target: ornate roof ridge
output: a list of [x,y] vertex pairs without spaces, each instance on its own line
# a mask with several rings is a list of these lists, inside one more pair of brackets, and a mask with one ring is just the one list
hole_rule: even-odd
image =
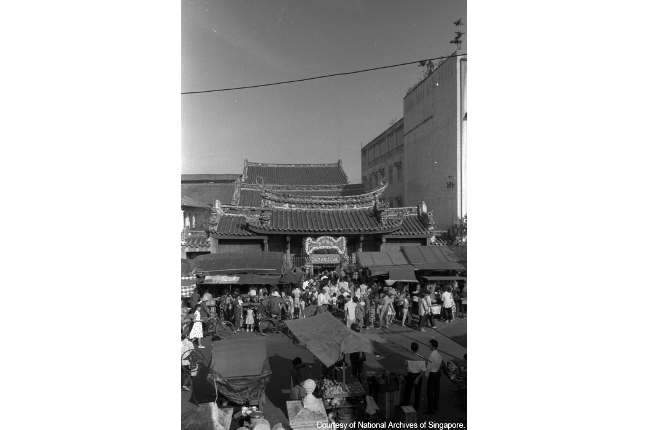
[[380,198],[387,187],[387,181],[384,177],[380,187],[367,193],[357,195],[343,196],[293,196],[287,193],[282,194],[278,194],[276,189],[269,186],[260,188],[263,208],[304,209],[314,209],[331,210],[354,209],[365,208],[373,206],[374,202]]
[[246,161],[246,165],[249,166],[276,167],[339,167],[338,162],[334,163],[317,164],[311,163],[304,163],[300,164],[296,163],[263,163]]
[[309,185],[294,185],[272,184],[266,184],[264,185],[256,183],[242,182],[240,184],[240,189],[245,190],[260,190],[264,188],[268,188],[287,191],[318,191],[341,190],[351,187],[356,188],[363,187],[363,184],[331,184]]

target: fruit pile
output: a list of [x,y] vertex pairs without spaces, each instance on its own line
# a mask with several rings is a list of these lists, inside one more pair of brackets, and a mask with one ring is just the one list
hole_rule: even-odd
[[351,378],[346,385],[340,382],[336,382],[328,379],[324,379],[320,381],[319,386],[324,394],[325,396],[329,396],[343,394],[363,394],[365,393],[362,386],[358,380]]

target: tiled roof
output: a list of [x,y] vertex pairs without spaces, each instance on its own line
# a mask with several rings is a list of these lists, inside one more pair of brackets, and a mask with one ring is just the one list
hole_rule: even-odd
[[403,217],[403,222],[401,228],[394,232],[388,234],[392,235],[416,235],[431,234],[432,232],[428,223],[422,221],[418,215],[407,215]]
[[185,196],[182,195],[181,200],[181,206],[198,207],[206,208],[210,206],[189,197]]
[[210,246],[210,242],[206,236],[189,236],[184,239],[185,245],[186,247],[193,248],[209,248]]
[[219,235],[250,236],[257,236],[253,232],[249,231],[246,221],[244,216],[232,216],[222,215],[219,220],[216,231],[212,234],[216,236]]
[[240,174],[181,174],[181,182],[184,183],[196,182],[199,183],[218,182],[223,183],[231,183],[235,181],[242,176]]
[[279,164],[247,163],[245,170],[246,177],[245,183],[261,183],[263,179],[265,184],[303,185],[346,184],[348,184],[348,179],[340,163],[330,164]]
[[230,204],[235,190],[235,183],[225,184],[226,183],[217,184],[209,184],[205,183],[201,184],[187,184],[181,183],[181,191],[182,195],[194,200],[207,204],[214,204],[217,199],[223,204]]
[[344,232],[348,231],[363,232],[384,232],[398,229],[399,224],[395,222],[380,223],[379,219],[374,215],[372,209],[366,208],[365,209],[343,210],[312,210],[290,209],[273,209],[269,211],[270,219],[266,225],[256,224],[250,226],[251,231],[300,232]]
[[[327,197],[350,196],[359,195],[364,193],[364,189],[362,184],[348,184],[338,189],[304,190],[281,190],[280,193],[288,194],[292,196],[305,197]],[[242,188],[240,191],[239,206],[260,207],[261,205],[262,199],[260,195],[261,190],[247,189]]]

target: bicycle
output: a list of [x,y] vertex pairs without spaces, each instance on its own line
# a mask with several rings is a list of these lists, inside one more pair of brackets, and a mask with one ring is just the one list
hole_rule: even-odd
[[[201,321],[202,323],[202,329],[204,337],[216,335],[222,339],[228,339],[235,334],[235,330],[234,326],[231,322],[220,319],[216,314],[211,317],[208,317]],[[191,327],[191,321],[189,320],[182,325],[182,332],[188,335]]]
[[285,314],[284,319],[280,319],[271,315],[260,320],[258,327],[260,334],[266,336],[270,335],[274,335],[278,333],[282,333],[286,335],[295,345],[301,348],[306,348],[305,344],[300,342],[296,336],[295,336],[289,331],[287,326],[284,321],[293,319],[289,313]]

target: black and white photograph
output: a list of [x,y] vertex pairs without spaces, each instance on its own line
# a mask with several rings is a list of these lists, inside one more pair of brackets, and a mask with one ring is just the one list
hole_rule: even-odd
[[[356,429],[636,429],[645,372],[640,367],[638,304],[642,301],[640,216],[643,174],[638,128],[644,83],[639,77],[639,5],[634,2],[411,0],[212,0],[83,2],[82,0],[37,1],[2,4],[3,64],[3,248],[5,397],[2,428],[241,430]],[[180,350],[176,344],[176,276],[180,270]]]
[[182,429],[277,429],[376,428],[397,423],[405,428],[441,424],[448,428],[467,428],[467,1],[420,1],[242,2],[182,1],[181,150],[181,423]]

